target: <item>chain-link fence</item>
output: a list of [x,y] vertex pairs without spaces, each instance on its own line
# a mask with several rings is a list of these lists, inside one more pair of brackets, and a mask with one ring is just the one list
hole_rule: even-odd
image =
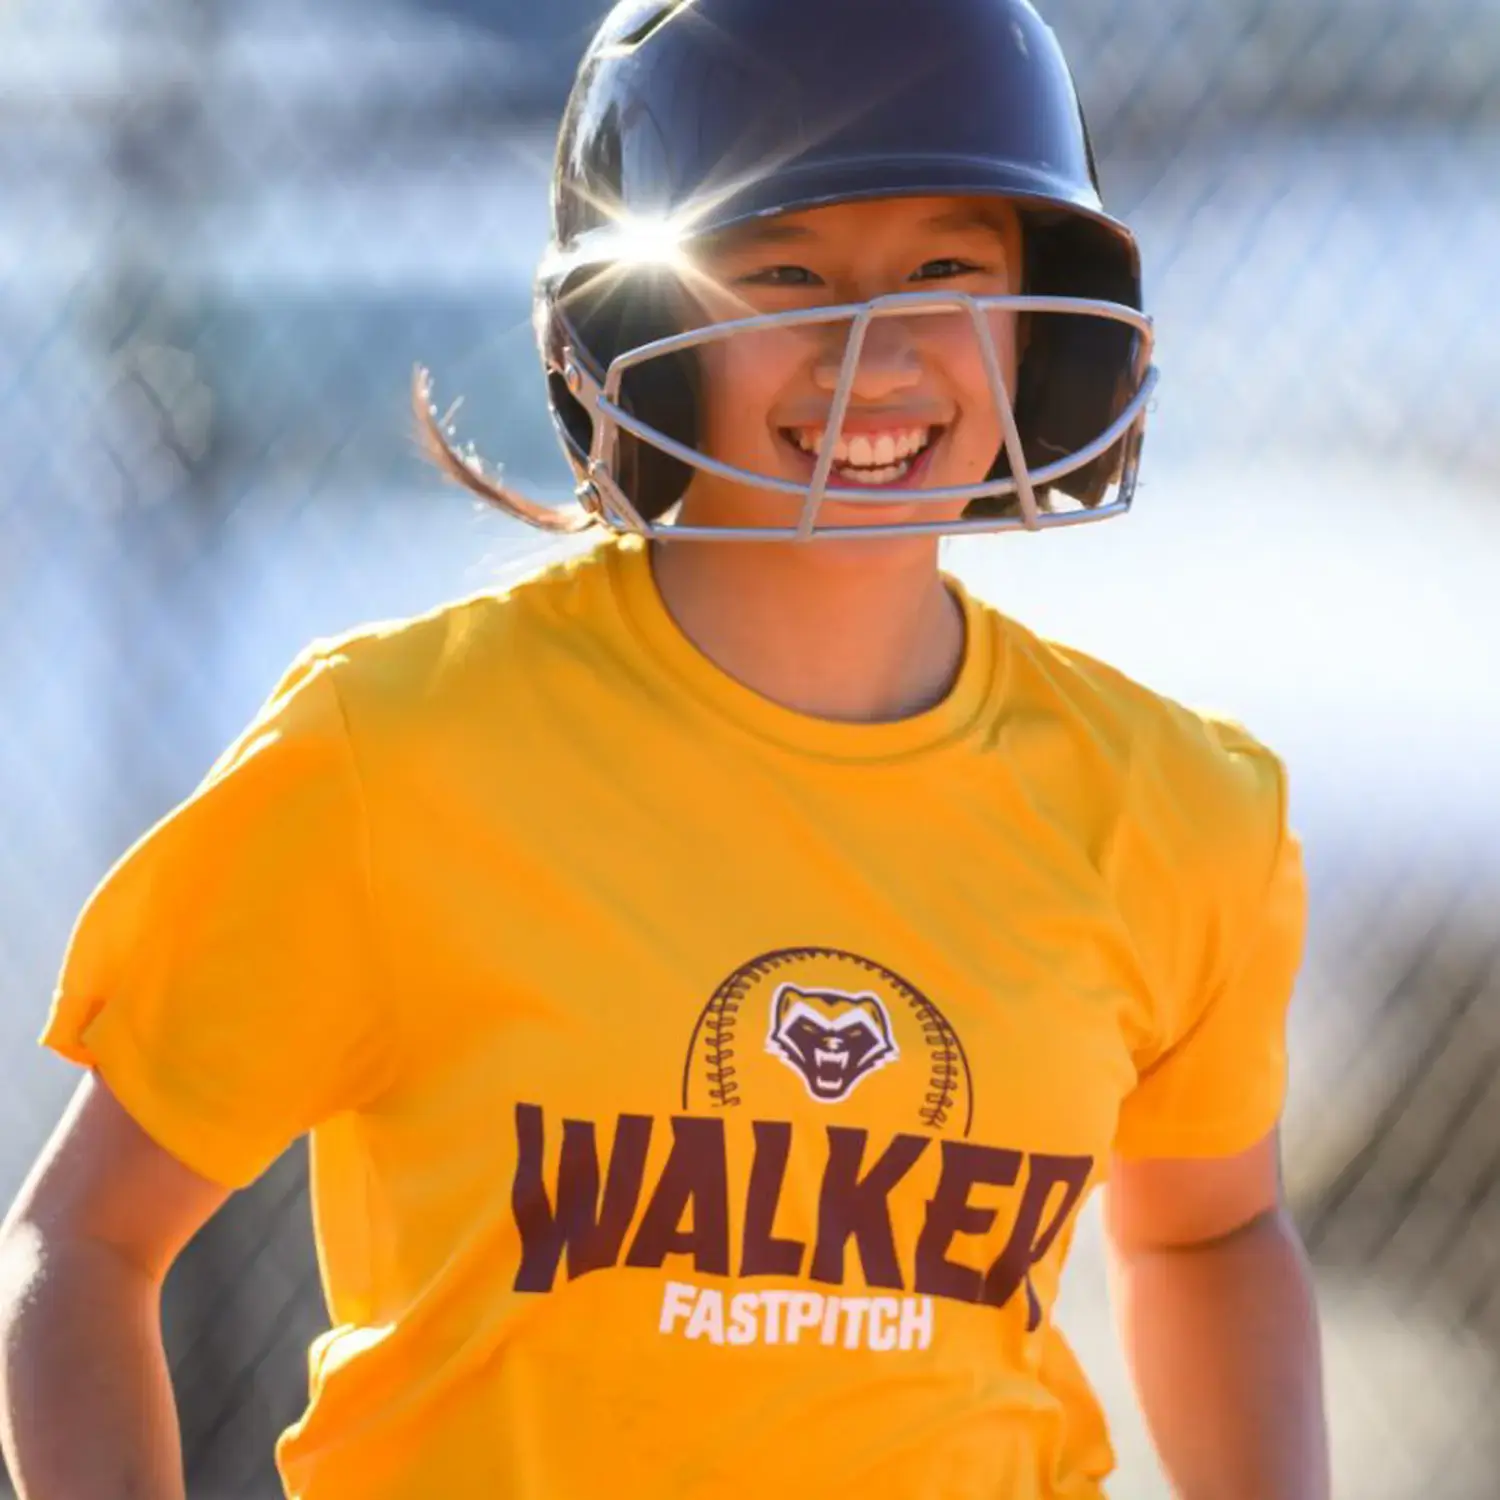
[[[1294,1080],[1286,1127],[1287,1184],[1320,1276],[1339,1496],[1473,1500],[1495,1493],[1500,1447],[1487,1418],[1500,1392],[1500,747],[1500,333],[1489,290],[1500,247],[1500,0],[1055,0],[1049,10],[1078,69],[1111,202],[1142,234],[1164,378],[1134,517],[1038,546],[1023,538],[955,545],[952,564],[996,602],[1179,695],[1241,715],[1289,758],[1315,893],[1312,940],[1294,1019]],[[73,1081],[33,1043],[69,923],[107,864],[191,786],[305,639],[483,585],[536,545],[422,473],[404,414],[405,381],[418,359],[467,396],[467,430],[517,478],[562,493],[528,327],[528,276],[543,235],[550,129],[564,70],[589,28],[588,0],[325,1],[36,1],[0,18],[0,996],[0,1196],[8,1199]],[[275,1494],[270,1445],[306,1398],[305,1346],[322,1325],[300,1149],[212,1223],[173,1274],[165,1313],[194,1496]],[[1081,1236],[1062,1315],[1102,1389],[1122,1450],[1117,1500],[1162,1495],[1106,1319],[1095,1226]]]

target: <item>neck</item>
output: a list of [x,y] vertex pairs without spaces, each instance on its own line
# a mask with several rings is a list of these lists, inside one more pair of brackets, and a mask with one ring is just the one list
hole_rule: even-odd
[[909,717],[941,702],[956,678],[964,652],[963,611],[938,574],[936,538],[903,538],[891,541],[786,543],[671,542],[651,544],[652,567],[661,599],[678,626],[699,651],[728,675],[770,700],[809,716],[851,722],[879,722]]

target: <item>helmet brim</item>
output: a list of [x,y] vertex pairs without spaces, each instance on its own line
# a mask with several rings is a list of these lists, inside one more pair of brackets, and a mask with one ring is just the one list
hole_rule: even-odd
[[[1131,230],[1106,212],[1094,191],[1025,164],[963,156],[912,155],[871,161],[832,156],[775,168],[722,189],[710,198],[683,206],[661,228],[675,232],[676,240],[662,236],[661,247],[680,246],[760,219],[837,204],[890,198],[971,197],[1005,199],[1015,204],[1025,221],[1081,220],[1097,229],[1100,246],[1119,259],[1133,281],[1139,281],[1139,251]],[[605,223],[581,235],[567,248],[555,247],[542,262],[541,277],[557,285],[578,270],[641,257],[642,227],[639,216],[629,223]]]

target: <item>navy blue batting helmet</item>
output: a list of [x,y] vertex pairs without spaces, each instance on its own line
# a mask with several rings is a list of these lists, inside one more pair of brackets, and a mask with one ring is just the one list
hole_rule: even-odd
[[669,269],[651,263],[650,244],[684,243],[757,217],[863,199],[947,195],[1003,198],[1019,212],[1025,248],[1020,296],[979,300],[949,293],[898,296],[844,311],[853,323],[844,387],[851,381],[861,324],[887,311],[953,308],[971,313],[984,340],[983,300],[1008,302],[1029,324],[1016,390],[1003,392],[1006,441],[987,480],[972,487],[962,520],[899,529],[991,530],[1097,518],[1129,509],[1154,372],[1135,236],[1104,210],[1089,133],[1059,41],[1026,0],[625,0],[609,14],[584,57],[561,126],[552,185],[552,236],[535,285],[535,319],[554,420],[588,519],[657,536],[696,466],[806,498],[801,535],[816,536],[821,489],[725,469],[698,453],[696,344],[726,329],[684,334]]

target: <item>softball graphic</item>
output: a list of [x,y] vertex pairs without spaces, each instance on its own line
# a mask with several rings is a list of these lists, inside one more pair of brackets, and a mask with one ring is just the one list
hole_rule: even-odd
[[796,947],[768,953],[743,964],[723,981],[698,1016],[684,1070],[682,1106],[687,1113],[747,1111],[755,1118],[786,1118],[790,1112],[806,1114],[809,1100],[828,1109],[831,1121],[851,1100],[899,1128],[957,1136],[968,1135],[973,1115],[972,1079],[961,1040],[937,1006],[901,976],[871,959],[829,947]]

